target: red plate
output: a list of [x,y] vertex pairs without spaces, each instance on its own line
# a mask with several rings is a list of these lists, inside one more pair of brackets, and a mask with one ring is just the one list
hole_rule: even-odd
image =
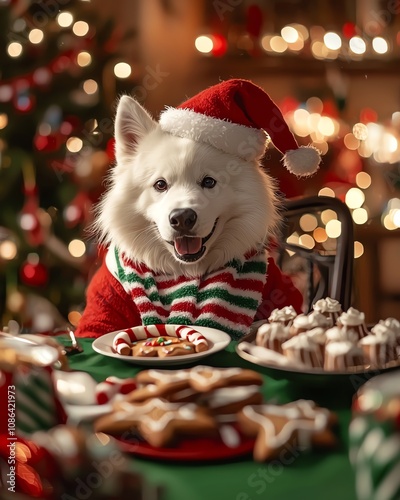
[[139,457],[161,460],[188,461],[205,461],[209,462],[239,458],[252,453],[254,446],[254,438],[249,438],[240,433],[235,426],[231,426],[237,431],[240,441],[236,447],[227,446],[220,438],[206,438],[204,437],[185,439],[180,440],[175,447],[156,448],[145,442],[139,441],[130,441],[117,438],[124,452],[131,453]]

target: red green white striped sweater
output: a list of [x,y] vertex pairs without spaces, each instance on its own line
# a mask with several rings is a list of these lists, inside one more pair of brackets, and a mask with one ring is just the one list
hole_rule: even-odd
[[211,273],[205,277],[190,277],[180,276],[176,278],[153,272],[144,265],[138,265],[119,254],[114,247],[114,259],[107,257],[108,267],[115,275],[137,308],[144,326],[160,323],[204,326],[221,329],[236,339],[246,333],[252,322],[260,302],[266,279],[267,262],[265,252],[255,254],[246,261],[232,260],[224,268]]
[[120,254],[115,247],[111,247],[107,254],[106,260],[91,281],[87,295],[87,305],[76,332],[77,336],[96,337],[105,333],[143,324],[147,325],[160,323],[205,326],[221,329],[237,339],[247,333],[250,325],[255,320],[268,317],[273,308],[291,304],[300,312],[302,298],[290,279],[281,274],[272,259],[267,259],[266,252],[255,253],[243,260],[236,259],[228,263],[221,269],[203,276],[192,278],[183,276],[173,277],[154,272],[142,264],[137,264]]

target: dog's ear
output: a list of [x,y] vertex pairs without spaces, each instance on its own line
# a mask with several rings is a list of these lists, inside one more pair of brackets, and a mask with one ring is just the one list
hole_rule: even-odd
[[117,162],[125,158],[132,156],[135,152],[137,144],[142,138],[153,130],[158,124],[139,103],[131,97],[125,95],[121,97],[118,105],[115,120],[115,132],[116,154]]

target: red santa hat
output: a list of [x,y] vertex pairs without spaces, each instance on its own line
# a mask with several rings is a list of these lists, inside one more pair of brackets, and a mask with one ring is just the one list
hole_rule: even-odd
[[245,160],[250,161],[260,157],[264,152],[269,139],[283,155],[283,164],[289,171],[298,176],[308,176],[317,171],[321,159],[318,150],[311,146],[299,146],[284,119],[280,110],[264,90],[249,81],[240,79],[231,79],[206,89],[175,108],[168,107],[161,115],[159,122],[162,130],[176,136],[190,139],[209,144],[224,152],[236,155]]

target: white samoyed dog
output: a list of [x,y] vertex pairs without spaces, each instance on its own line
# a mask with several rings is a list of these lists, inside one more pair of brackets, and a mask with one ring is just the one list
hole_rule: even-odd
[[220,268],[233,259],[242,258],[246,253],[263,247],[275,231],[279,218],[277,206],[276,188],[274,182],[260,167],[260,158],[250,161],[243,160],[238,157],[221,151],[210,145],[175,136],[163,131],[160,126],[139,103],[129,96],[123,96],[118,103],[115,122],[116,164],[111,171],[108,188],[97,208],[97,214],[94,228],[105,244],[112,243],[134,261],[143,263],[155,272],[177,276],[197,276],[206,274]]

